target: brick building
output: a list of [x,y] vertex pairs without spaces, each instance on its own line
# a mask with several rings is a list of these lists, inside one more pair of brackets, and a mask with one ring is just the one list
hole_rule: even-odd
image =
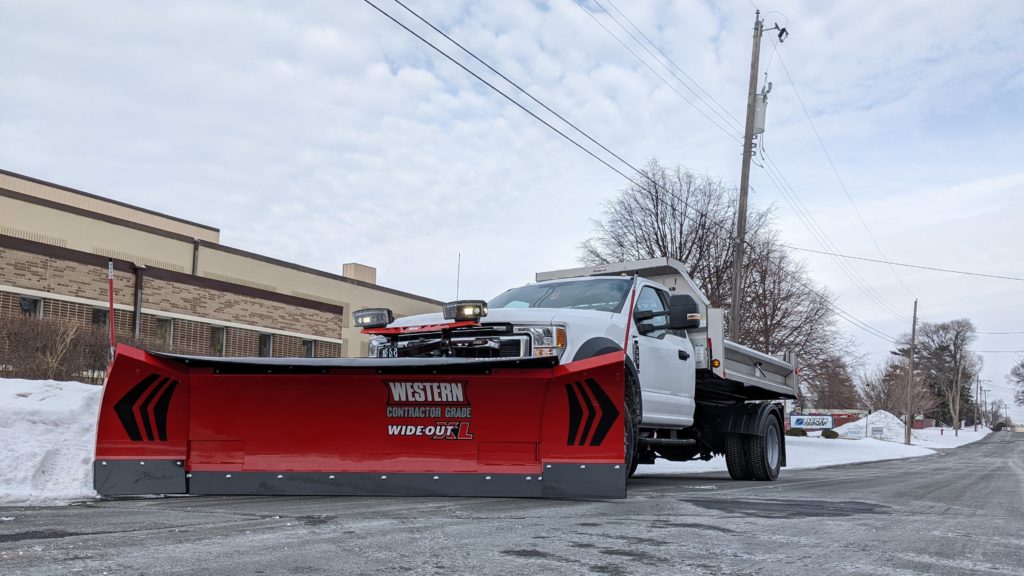
[[367,339],[350,326],[351,311],[367,307],[390,307],[399,316],[439,311],[440,302],[376,285],[376,269],[358,264],[345,264],[341,276],[221,245],[218,229],[9,172],[0,170],[0,320],[29,316],[75,320],[83,325],[108,326],[107,262],[113,260],[115,292],[114,325],[118,341],[136,343],[148,349],[200,355],[337,357],[363,355]]

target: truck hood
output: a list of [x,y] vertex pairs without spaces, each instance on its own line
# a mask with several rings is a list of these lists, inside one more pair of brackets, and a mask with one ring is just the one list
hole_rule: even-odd
[[[589,310],[538,308],[501,308],[490,309],[487,316],[481,319],[481,323],[548,324],[559,322],[573,323],[574,319],[583,320],[592,320],[600,318],[606,321],[615,316],[613,313]],[[389,327],[403,327],[448,324],[454,321],[444,319],[442,313],[431,313],[400,318],[395,320]]]

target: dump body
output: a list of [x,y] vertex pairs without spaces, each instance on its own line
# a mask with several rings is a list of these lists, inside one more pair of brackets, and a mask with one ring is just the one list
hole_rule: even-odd
[[485,359],[385,359],[212,358],[154,354],[120,345],[105,385],[99,416],[95,468],[95,489],[102,495],[175,493],[196,494],[448,495],[550,497],[625,497],[622,353],[561,365],[551,358]]

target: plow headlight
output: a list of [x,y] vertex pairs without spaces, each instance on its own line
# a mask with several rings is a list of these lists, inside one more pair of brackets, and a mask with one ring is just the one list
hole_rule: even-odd
[[459,321],[475,321],[487,315],[488,311],[486,302],[481,300],[461,300],[443,304],[443,314],[445,319]]
[[566,328],[559,326],[518,326],[514,328],[514,332],[520,334],[528,334],[531,339],[532,356],[550,356],[554,355],[560,357],[566,346]]
[[356,326],[360,328],[380,328],[386,326],[394,321],[394,317],[392,311],[386,308],[372,308],[357,311],[353,313],[353,321]]

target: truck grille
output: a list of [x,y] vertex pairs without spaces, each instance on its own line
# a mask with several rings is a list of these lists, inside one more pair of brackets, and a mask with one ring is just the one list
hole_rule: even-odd
[[447,342],[441,332],[411,334],[399,336],[397,343],[397,357],[437,357],[442,356],[468,358],[505,358],[522,357],[531,355],[529,336],[513,333],[511,324],[496,324],[455,329],[450,331]]

